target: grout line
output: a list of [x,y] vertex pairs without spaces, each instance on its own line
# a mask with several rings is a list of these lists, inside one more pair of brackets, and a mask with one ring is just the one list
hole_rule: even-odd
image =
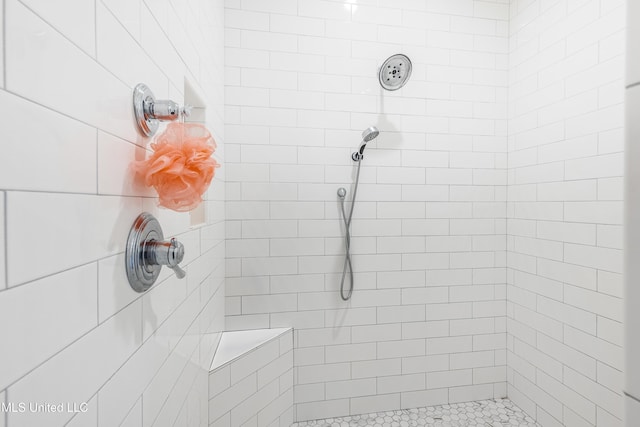
[[640,81],[638,82],[636,82],[631,84],[627,86],[626,85],[626,89],[630,89],[636,87],[636,86],[640,86]]
[[640,403],[640,398],[638,398],[628,393],[629,392],[624,391],[623,393],[628,397],[639,403]]

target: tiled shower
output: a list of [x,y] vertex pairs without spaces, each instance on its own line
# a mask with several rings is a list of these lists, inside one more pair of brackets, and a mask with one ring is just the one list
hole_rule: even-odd
[[[620,0],[66,0],[0,0],[0,95],[2,147],[0,171],[0,426],[284,426],[311,420],[400,411],[399,420],[419,422],[419,408],[469,408],[477,401],[492,409],[515,406],[542,427],[623,427],[625,383],[623,341],[623,206],[625,84],[626,40],[627,3]],[[137,83],[146,83],[158,96],[197,106],[194,119],[209,127],[218,145],[214,157],[221,163],[198,215],[158,208],[156,194],[135,181],[129,165],[146,157],[151,139],[138,134],[132,119],[131,94]],[[185,243],[185,280],[165,269],[149,292],[133,293],[124,271],[125,244],[132,221],[144,210],[157,216],[167,234]],[[338,295],[346,245],[337,189],[344,186],[351,201],[356,168],[351,154],[370,125],[381,130],[364,155],[351,230],[355,291],[346,303]],[[277,329],[277,337],[215,365],[220,343],[244,330]],[[376,74],[383,61],[400,52],[414,63],[411,78],[399,91],[382,90]],[[63,405],[64,411],[29,410],[29,403]],[[437,409],[425,412],[435,422],[448,422]]]

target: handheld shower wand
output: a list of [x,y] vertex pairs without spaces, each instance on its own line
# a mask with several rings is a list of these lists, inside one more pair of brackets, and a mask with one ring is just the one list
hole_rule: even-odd
[[[379,131],[376,127],[372,126],[362,132],[362,140],[357,151],[352,153],[352,158],[357,164],[357,170],[351,206],[347,217],[344,205],[347,193],[346,189],[342,187],[338,189],[337,194],[340,200],[342,217],[345,227],[345,259],[343,267],[343,271],[341,280],[340,293],[341,298],[345,301],[350,300],[354,287],[354,283],[352,263],[351,259],[350,246],[351,241],[350,228],[356,197],[359,181],[360,169],[364,151],[367,144],[379,135]],[[345,296],[344,285],[347,272],[349,272],[350,282],[350,286],[348,291]]]
[[362,136],[362,140],[358,149],[358,150],[352,153],[352,160],[357,162],[362,160],[364,151],[367,144],[369,142],[376,138],[379,134],[379,130],[376,127],[372,126],[363,131]]

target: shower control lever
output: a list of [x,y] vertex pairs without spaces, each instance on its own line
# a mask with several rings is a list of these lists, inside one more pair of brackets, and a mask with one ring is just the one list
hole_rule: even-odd
[[129,283],[136,292],[143,292],[149,289],[157,279],[163,265],[171,268],[179,279],[185,278],[186,272],[178,265],[184,260],[184,245],[173,238],[165,242],[160,224],[154,216],[146,212],[139,215],[135,221],[130,231],[127,242],[125,255],[126,271]]
[[184,259],[184,245],[173,238],[169,242],[165,241],[160,242],[156,241],[151,242],[145,245],[145,257],[148,264],[165,265],[175,271],[177,277],[181,279],[186,276],[186,272],[180,268],[178,264]]
[[141,83],[134,88],[133,99],[133,109],[136,122],[141,133],[145,136],[153,136],[157,130],[161,121],[171,121],[178,120],[181,116],[188,117],[191,113],[192,107],[187,105],[181,106],[177,103],[171,100],[157,100],[154,95],[148,87]]

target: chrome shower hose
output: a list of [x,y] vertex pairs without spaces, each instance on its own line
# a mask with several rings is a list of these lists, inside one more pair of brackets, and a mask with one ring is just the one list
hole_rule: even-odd
[[[357,170],[351,206],[348,217],[346,214],[345,207],[345,197],[340,197],[342,217],[345,227],[345,257],[340,288],[340,296],[344,301],[348,301],[352,295],[354,287],[354,281],[352,263],[350,251],[351,237],[350,232],[350,228],[356,197],[359,181],[361,162],[361,158],[357,160]],[[349,273],[350,285],[348,291],[345,296],[345,281],[347,273]]]

